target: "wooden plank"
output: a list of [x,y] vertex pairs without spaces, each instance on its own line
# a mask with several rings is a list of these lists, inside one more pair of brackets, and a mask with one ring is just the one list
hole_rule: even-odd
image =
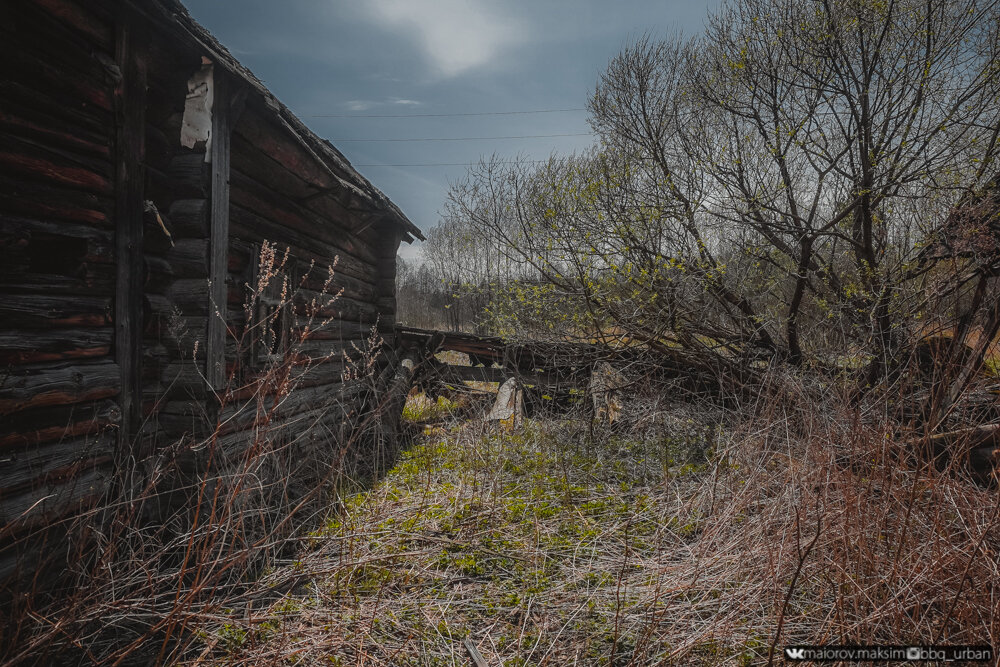
[[228,298],[227,291],[229,233],[229,197],[231,131],[232,91],[228,76],[218,67],[214,77],[214,98],[212,114],[211,147],[211,199],[209,280],[210,286],[207,340],[206,379],[213,389],[220,390],[225,386],[226,378],[225,342]]
[[120,373],[122,419],[119,445],[122,452],[130,451],[140,425],[142,390],[141,383],[143,248],[143,206],[146,73],[145,46],[148,41],[131,12],[123,8],[116,26],[115,60],[123,75],[114,89],[116,173],[116,240],[117,274],[114,318],[116,359]]
[[463,640],[463,644],[467,651],[475,666],[476,667],[489,667],[486,661],[471,640],[467,636]]
[[449,382],[456,383],[465,381],[492,382],[502,383],[511,378],[516,377],[525,384],[538,385],[553,385],[559,383],[559,379],[551,373],[524,373],[506,368],[480,367],[451,365],[445,365],[437,368],[442,380]]

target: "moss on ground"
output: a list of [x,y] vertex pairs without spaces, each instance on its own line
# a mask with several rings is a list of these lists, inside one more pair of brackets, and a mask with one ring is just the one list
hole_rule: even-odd
[[[305,568],[314,572],[308,600],[283,601],[254,632],[229,625],[224,630],[225,647],[233,651],[244,650],[247,643],[319,634],[335,637],[328,656],[330,664],[354,664],[359,655],[368,655],[385,664],[454,664],[452,656],[463,655],[461,639],[468,636],[503,665],[578,664],[611,665],[668,660],[673,648],[648,631],[649,621],[681,596],[664,589],[661,574],[672,550],[688,543],[701,531],[697,510],[678,500],[678,489],[709,474],[708,445],[688,437],[641,440],[612,436],[589,442],[584,431],[569,424],[542,424],[529,421],[520,429],[506,432],[475,423],[449,430],[435,429],[402,454],[396,466],[370,490],[346,494],[328,520],[313,534]],[[713,646],[711,651],[700,648],[693,653],[703,664],[727,664],[747,651],[746,645]],[[414,421],[426,421],[430,412],[449,409],[445,403],[412,407]]]

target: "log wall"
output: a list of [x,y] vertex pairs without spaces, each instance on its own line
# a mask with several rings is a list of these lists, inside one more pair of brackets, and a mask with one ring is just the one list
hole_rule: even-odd
[[[374,333],[387,350],[393,341],[395,254],[404,231],[399,212],[351,168],[337,152],[309,133],[172,0],[11,0],[0,5],[0,387],[0,579],[6,572],[4,545],[121,489],[134,462],[162,447],[218,429],[229,447],[237,447],[254,433],[263,393],[248,388],[278,356],[290,361],[296,390],[269,418],[283,425],[306,469],[312,452],[342,438],[370,405],[373,379],[385,375],[386,355],[379,355],[356,377]],[[283,270],[294,283],[280,345],[264,344],[250,329],[259,317],[249,305],[264,242],[289,255]],[[202,142],[190,148],[180,145],[189,79],[206,63],[214,63],[216,79],[213,156]]]
[[[116,25],[106,7],[67,0],[35,2],[13,0],[0,5],[0,71],[0,301],[0,526],[4,527],[0,545],[14,543],[19,536],[96,501],[110,486],[120,421],[121,373],[115,354],[116,246],[116,91],[123,67],[116,59]],[[8,569],[10,553],[0,550],[0,574]]]

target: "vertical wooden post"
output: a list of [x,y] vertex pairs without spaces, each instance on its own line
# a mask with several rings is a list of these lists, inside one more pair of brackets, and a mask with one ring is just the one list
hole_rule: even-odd
[[210,298],[206,348],[206,377],[212,389],[221,390],[226,381],[226,367],[225,350],[228,288],[229,198],[231,120],[231,86],[225,72],[216,66],[214,81],[211,140],[211,210],[210,239]]
[[130,452],[141,424],[142,406],[141,362],[142,356],[143,224],[146,82],[146,41],[131,6],[124,2],[118,5],[116,33],[116,60],[122,75],[113,92],[116,123],[115,153],[116,161],[116,289],[114,319],[115,333],[115,358],[120,370],[121,385],[120,404],[122,416],[120,430],[120,452]]

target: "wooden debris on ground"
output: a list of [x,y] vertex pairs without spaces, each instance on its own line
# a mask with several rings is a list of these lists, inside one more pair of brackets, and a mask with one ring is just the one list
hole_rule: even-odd
[[523,420],[524,408],[523,390],[515,378],[510,378],[500,387],[494,404],[485,418],[486,422],[499,421],[503,427],[514,428],[519,427]]
[[589,387],[594,413],[594,418],[598,421],[605,421],[610,424],[615,423],[621,415],[622,407],[622,398],[621,391],[626,382],[622,374],[606,361],[601,361],[596,364],[591,375]]

